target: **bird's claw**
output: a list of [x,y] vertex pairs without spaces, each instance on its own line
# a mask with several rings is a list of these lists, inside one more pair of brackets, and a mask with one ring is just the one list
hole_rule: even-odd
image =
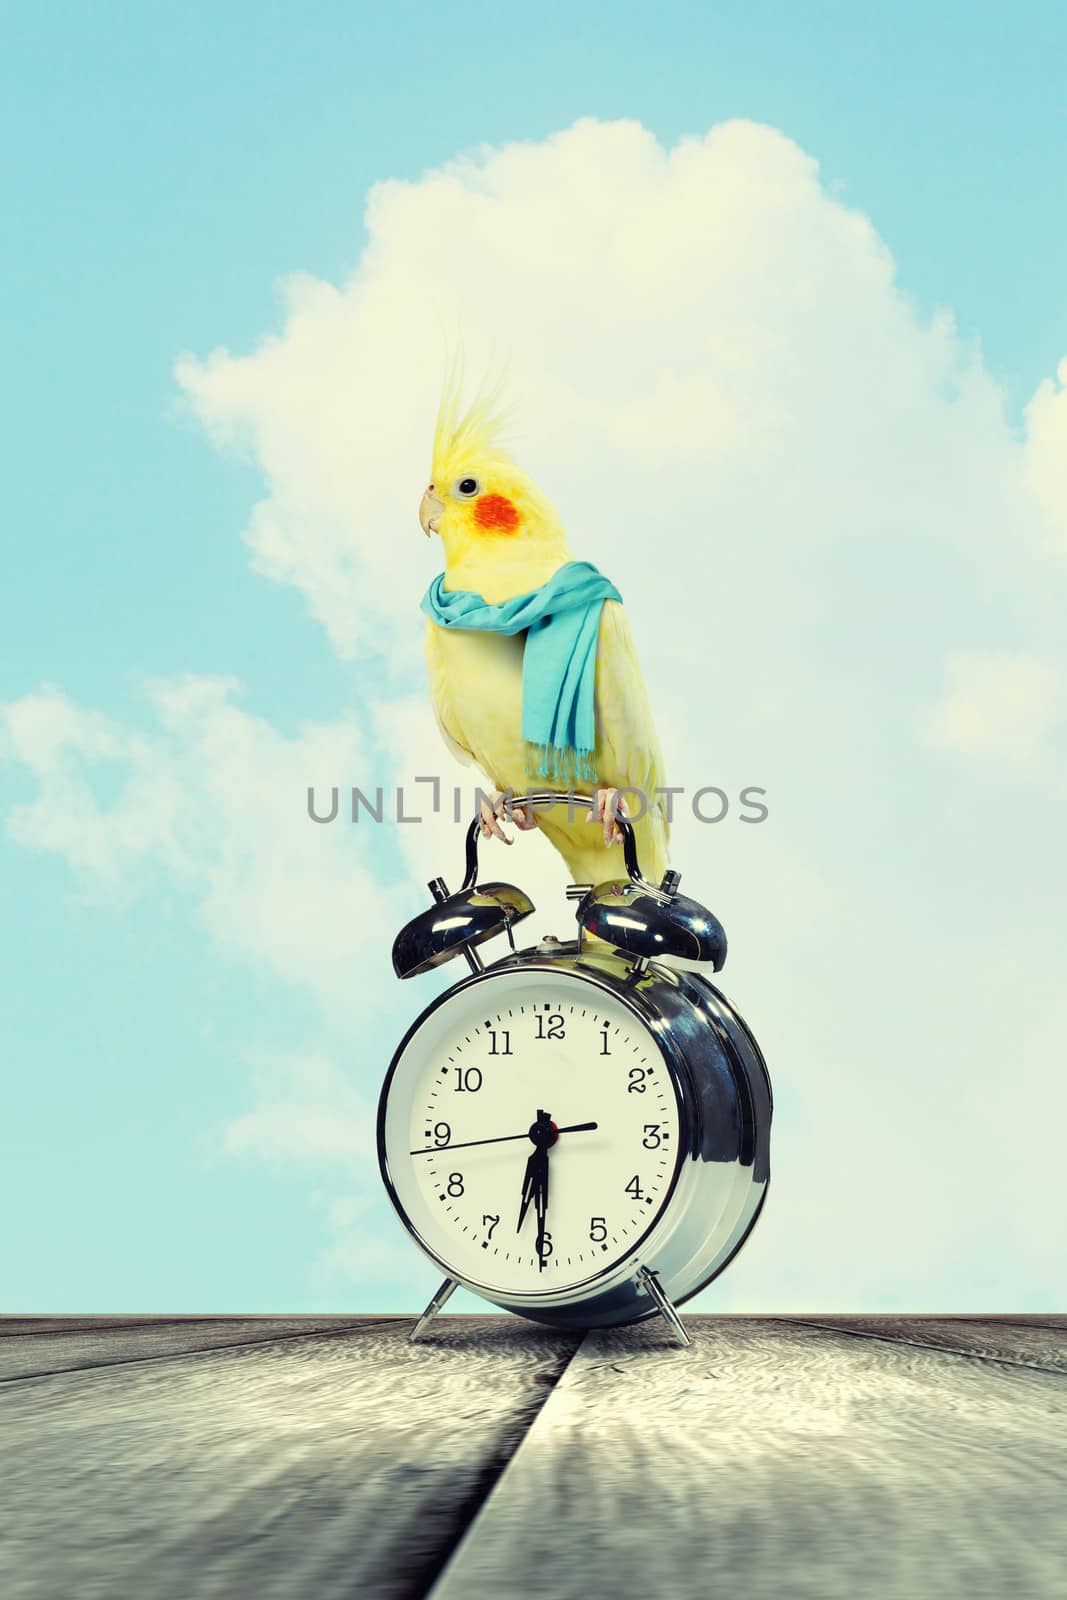
[[491,797],[483,797],[480,803],[481,836],[486,839],[494,836],[509,846],[515,841],[504,832],[500,820],[505,818],[521,831],[528,831],[538,826],[534,812],[523,807],[511,808],[512,791],[504,791],[495,791]]
[[616,821],[617,815],[629,819],[629,813],[623,793],[615,788],[596,789],[593,798],[593,807],[587,815],[587,823],[599,822],[602,826],[605,847],[622,841],[622,833]]

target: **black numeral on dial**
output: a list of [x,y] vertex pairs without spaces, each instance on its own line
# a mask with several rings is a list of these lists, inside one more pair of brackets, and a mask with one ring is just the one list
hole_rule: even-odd
[[488,1247],[488,1242],[491,1240],[493,1232],[500,1220],[499,1215],[484,1214],[481,1222],[486,1229],[486,1239],[484,1242],[484,1247]]
[[629,1071],[628,1093],[642,1093],[646,1092],[645,1078],[648,1070],[639,1066],[630,1066]]
[[464,1192],[464,1183],[463,1174],[456,1172],[449,1175],[447,1187],[447,1192],[450,1197],[455,1198],[462,1196]]
[[540,1242],[539,1256],[542,1261],[546,1261],[553,1251],[552,1233],[546,1232]]
[[641,1144],[647,1149],[656,1149],[660,1147],[663,1135],[660,1124],[646,1124],[644,1128],[644,1137]]
[[595,1216],[590,1219],[589,1240],[594,1243],[603,1243],[607,1237],[606,1218]]
[[433,1133],[435,1144],[439,1147],[445,1146],[450,1142],[451,1134],[450,1126],[447,1122],[441,1121],[434,1125]]
[[644,1199],[644,1193],[641,1186],[639,1175],[635,1174],[625,1187],[625,1192],[631,1195],[636,1200]]
[[564,1018],[559,1014],[551,1014],[537,1013],[535,1018],[537,1025],[536,1039],[563,1039],[565,1035]]
[[457,1081],[454,1087],[455,1092],[476,1092],[481,1089],[483,1078],[481,1070],[476,1067],[463,1068],[458,1066],[454,1068]]
[[510,1030],[498,1030],[489,1029],[490,1045],[489,1055],[511,1055]]

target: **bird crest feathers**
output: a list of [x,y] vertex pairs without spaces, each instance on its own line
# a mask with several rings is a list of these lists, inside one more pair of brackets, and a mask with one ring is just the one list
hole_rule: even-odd
[[464,376],[462,358],[457,356],[446,379],[440,400],[433,442],[433,476],[435,481],[446,486],[462,472],[495,465],[514,470],[514,463],[503,447],[501,437],[511,417],[510,409],[502,404],[504,378],[483,382],[465,408],[461,402]]

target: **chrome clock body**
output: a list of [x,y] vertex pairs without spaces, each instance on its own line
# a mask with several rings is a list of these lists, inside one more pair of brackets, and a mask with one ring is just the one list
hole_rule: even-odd
[[[641,1320],[687,1300],[717,1276],[742,1247],[760,1213],[769,1181],[770,1082],[762,1056],[746,1024],[703,971],[685,970],[713,946],[720,964],[726,945],[717,924],[699,949],[687,928],[685,949],[654,960],[590,937],[581,922],[583,906],[607,934],[612,915],[631,928],[624,884],[581,890],[578,939],[543,941],[476,970],[429,1005],[399,1045],[383,1086],[378,1115],[378,1156],[389,1197],[410,1235],[445,1273],[491,1302],[537,1321],[568,1327],[605,1326]],[[532,1121],[552,1095],[562,1130],[547,1159],[553,1175],[547,1222],[553,1245],[547,1260],[532,1248],[532,1220],[516,1230],[523,1163],[535,1147]],[[656,899],[651,934],[660,948],[671,896],[640,881],[632,868],[636,900]],[[499,1081],[496,1118],[487,1109],[472,1120],[471,1063],[480,1091]],[[544,1034],[550,1017],[587,1033],[569,1053]],[[508,1024],[536,1046],[497,1056]],[[528,904],[490,884],[484,891],[493,905],[510,904],[526,916]],[[468,882],[460,892],[466,908],[475,889]],[[632,1165],[637,1189],[623,1183]],[[552,1069],[553,1051],[566,1070]]]

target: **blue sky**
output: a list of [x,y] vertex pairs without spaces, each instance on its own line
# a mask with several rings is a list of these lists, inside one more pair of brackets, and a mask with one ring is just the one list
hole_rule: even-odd
[[[637,120],[665,147],[736,117],[771,126],[816,160],[825,193],[871,218],[920,324],[949,307],[964,351],[977,347],[1016,433],[1027,401],[1067,352],[1067,222],[1062,201],[1066,20],[1062,7],[771,5],[541,7],[538,14],[487,6],[368,8],[45,6],[7,17],[0,88],[5,256],[3,406],[10,564],[0,697],[14,703],[46,683],[127,730],[152,728],[144,683],[188,673],[239,677],[245,712],[290,739],[306,721],[329,724],[371,695],[367,664],[344,659],[308,610],[307,593],[254,571],[241,535],[271,473],[255,443],[220,454],[182,398],[174,363],[217,348],[247,353],[286,324],[277,282],[293,271],[341,284],[361,259],[365,195],[381,179],[410,180],[477,146],[544,140],[582,117]],[[365,1213],[375,1248],[323,1260],[323,1216],[355,1206],[308,1162],[241,1160],[219,1143],[248,1106],[248,1051],[325,1049],[345,1059],[371,1103],[384,1049],[416,1001],[398,989],[370,1033],[356,1040],[314,995],[253,956],[222,952],[193,910],[188,883],[151,863],[142,878],[102,892],[57,851],[34,848],[3,838],[7,1136],[3,1308],[11,1311],[400,1309],[410,1291],[379,1265],[399,1241],[380,1208]],[[32,803],[38,783],[17,759],[1,768],[5,809]],[[961,625],[961,647],[993,646],[975,609]],[[108,762],[85,776],[101,805],[114,801]],[[381,869],[386,886],[408,871],[389,842]],[[1010,784],[990,810],[1019,805]],[[743,973],[758,1012],[759,971]],[[995,862],[1009,843],[982,837]]]

